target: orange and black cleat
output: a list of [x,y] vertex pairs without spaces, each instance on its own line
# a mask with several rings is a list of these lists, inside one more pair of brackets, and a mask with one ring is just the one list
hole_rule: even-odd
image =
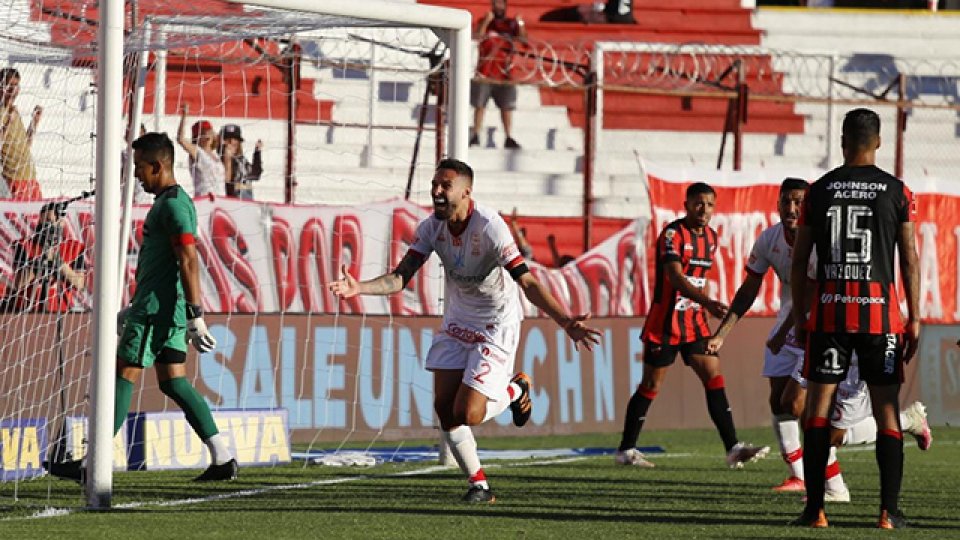
[[809,513],[806,511],[797,518],[789,523],[790,526],[798,527],[821,528],[827,528],[829,524],[823,509],[819,509],[816,513]]

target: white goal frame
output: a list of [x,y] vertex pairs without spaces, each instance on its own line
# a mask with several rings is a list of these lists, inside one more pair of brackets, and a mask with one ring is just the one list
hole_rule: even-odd
[[[465,159],[468,147],[469,99],[472,48],[471,37],[472,18],[469,12],[457,9],[381,0],[246,0],[227,0],[234,3],[270,9],[286,10],[363,20],[384,27],[430,28],[450,48],[447,149],[450,157]],[[87,506],[93,508],[110,508],[112,496],[113,428],[116,344],[116,311],[119,305],[118,291],[120,250],[121,242],[97,241],[95,251],[97,269],[94,280],[93,349],[94,362],[92,380],[90,426],[86,486]],[[98,88],[96,154],[96,239],[118,238],[124,228],[121,222],[121,207],[129,217],[130,196],[121,204],[121,172],[116,166],[116,156],[121,153],[120,143],[123,126],[124,0],[101,0],[98,36],[97,73]],[[142,104],[142,96],[134,102]]]

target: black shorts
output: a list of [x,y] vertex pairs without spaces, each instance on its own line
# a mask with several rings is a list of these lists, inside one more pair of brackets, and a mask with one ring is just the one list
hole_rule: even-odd
[[808,337],[804,362],[804,377],[813,382],[828,384],[837,384],[846,378],[853,354],[857,354],[860,378],[868,384],[875,385],[890,385],[903,383],[903,340],[900,334],[842,334],[811,332]]
[[707,339],[701,339],[699,340],[677,345],[658,344],[648,341],[644,341],[644,353],[643,362],[654,367],[667,367],[674,363],[677,353],[681,355],[685,365],[690,365],[691,355],[716,356],[707,352]]
[[156,363],[161,364],[182,364],[186,362],[186,352],[174,349],[169,347],[164,347],[156,357]]

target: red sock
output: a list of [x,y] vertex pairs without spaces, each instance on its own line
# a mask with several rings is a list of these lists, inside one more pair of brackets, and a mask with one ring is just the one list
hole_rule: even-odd
[[474,484],[482,482],[486,482],[486,478],[483,469],[480,469],[473,475],[469,477],[470,484]]

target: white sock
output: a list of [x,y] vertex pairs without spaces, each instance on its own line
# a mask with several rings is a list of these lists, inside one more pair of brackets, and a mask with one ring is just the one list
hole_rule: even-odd
[[908,417],[903,412],[899,412],[899,418],[901,430],[908,433],[913,431],[911,431],[917,426],[913,426]]
[[[441,436],[451,454],[457,463],[459,468],[464,474],[468,474],[460,452],[456,448],[451,439],[451,432],[441,430]],[[461,428],[467,426],[460,426]]]
[[790,471],[791,476],[804,480],[802,454],[802,448],[800,440],[800,429],[798,420],[792,415],[773,415],[773,429],[779,445],[782,456]]
[[491,419],[499,415],[510,406],[510,402],[505,391],[502,398],[497,400],[488,399],[486,407],[486,413],[482,423],[486,422]]
[[488,396],[487,399],[487,414],[484,415],[481,424],[486,421],[498,416],[510,406],[510,395],[506,387],[504,387],[503,391],[494,399]]
[[877,437],[877,425],[875,420],[872,416],[868,416],[859,422],[847,428],[842,443],[843,445],[866,444],[875,442]]
[[226,438],[219,433],[217,433],[205,441],[204,442],[211,454],[212,463],[216,465],[221,465],[228,462],[234,458],[228,446]]
[[[841,492],[847,490],[837,462],[836,451],[835,447],[831,446],[827,466],[826,490],[832,492]],[[831,475],[831,468],[835,469],[835,474]]]
[[[475,477],[482,468],[477,452],[477,445],[471,429],[467,426],[460,426],[448,432],[444,432],[453,455],[460,466],[461,470],[470,478]],[[482,487],[488,488],[485,481],[478,482]]]
[[511,382],[508,386],[508,396],[512,396],[510,399],[511,402],[519,399],[522,393],[522,389],[515,383]]

